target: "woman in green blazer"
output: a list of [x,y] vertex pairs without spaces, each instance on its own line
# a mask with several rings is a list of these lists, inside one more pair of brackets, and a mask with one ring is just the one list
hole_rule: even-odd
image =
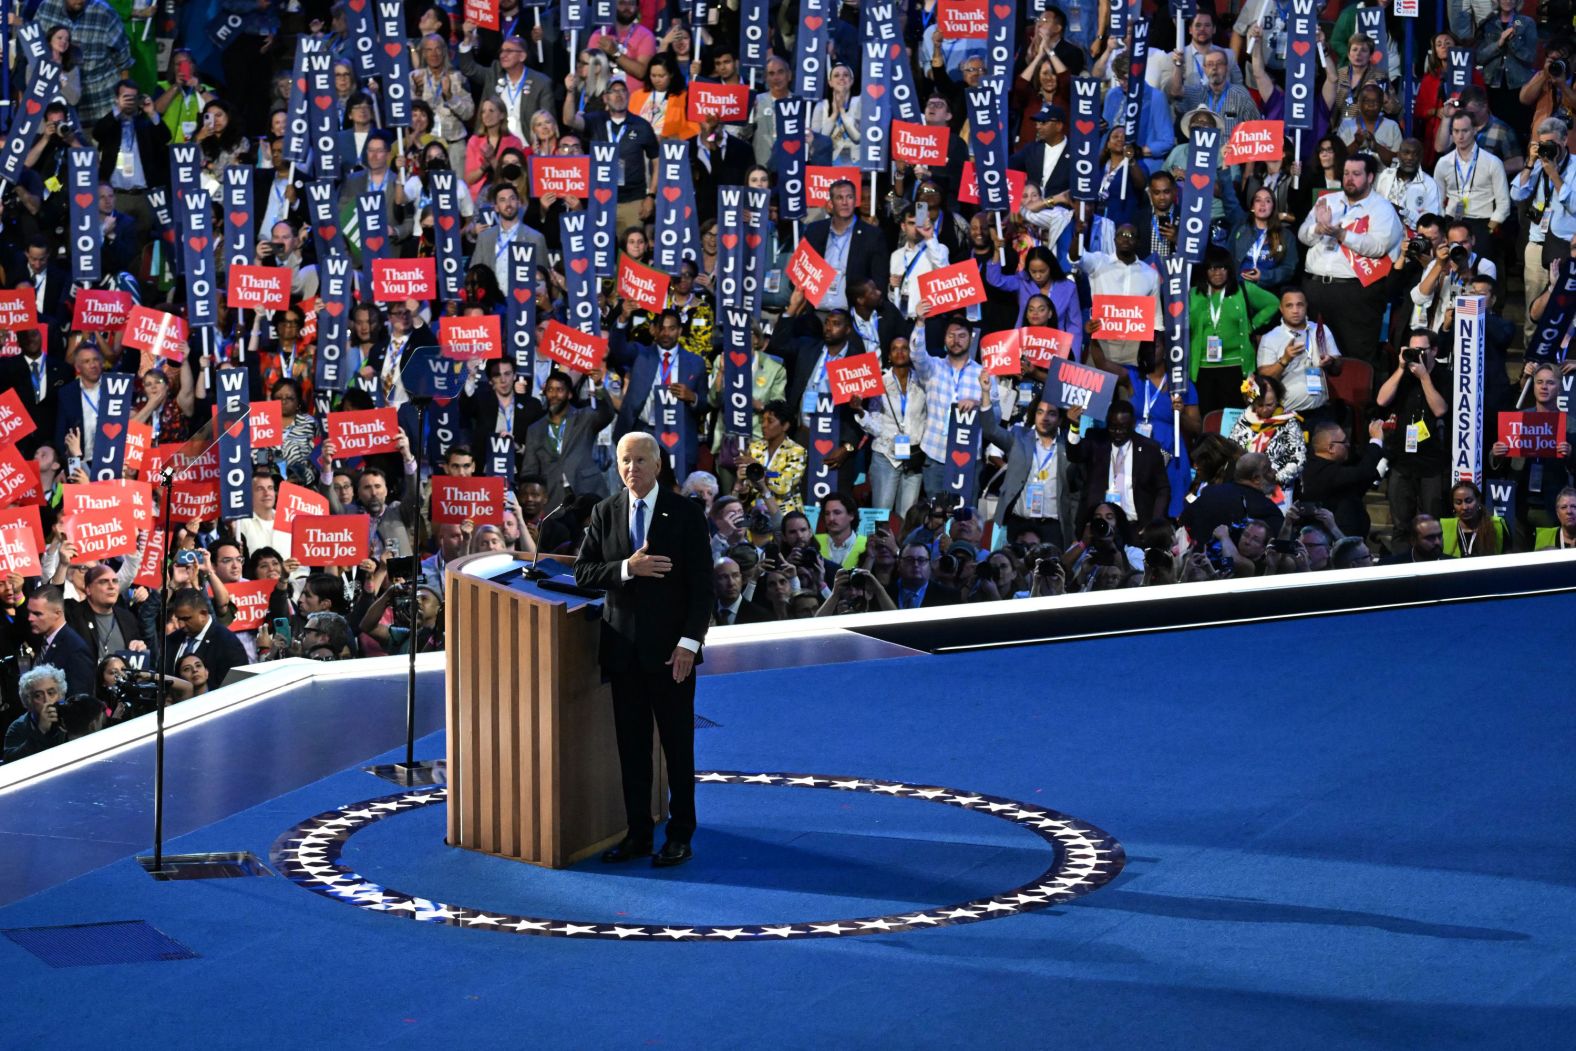
[[1230,253],[1223,248],[1212,246],[1206,251],[1203,265],[1195,270],[1189,310],[1190,334],[1190,372],[1198,393],[1199,412],[1206,416],[1212,411],[1241,404],[1240,390],[1245,378],[1254,372],[1256,365],[1256,332],[1278,317],[1278,297],[1250,282],[1240,283]]

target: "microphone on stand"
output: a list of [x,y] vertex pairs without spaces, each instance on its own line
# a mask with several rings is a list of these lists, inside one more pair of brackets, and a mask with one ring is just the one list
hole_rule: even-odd
[[575,496],[572,490],[566,487],[564,497],[556,508],[543,517],[538,527],[538,541],[537,548],[529,566],[522,572],[526,579],[535,580],[540,580],[550,576],[547,572],[539,569],[538,564],[541,552],[540,539],[545,533],[545,525],[555,516],[572,506],[575,500]]

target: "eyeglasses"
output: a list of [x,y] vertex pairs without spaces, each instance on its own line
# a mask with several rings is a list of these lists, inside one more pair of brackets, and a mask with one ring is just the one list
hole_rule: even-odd
[[918,557],[910,556],[903,556],[898,562],[909,565],[923,565],[927,564],[932,560],[927,556],[922,556]]

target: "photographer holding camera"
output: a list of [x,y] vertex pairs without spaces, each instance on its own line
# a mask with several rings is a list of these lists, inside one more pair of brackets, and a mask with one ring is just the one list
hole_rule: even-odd
[[[1512,200],[1529,202],[1527,215],[1528,235],[1523,257],[1525,298],[1529,304],[1549,286],[1549,265],[1568,256],[1573,238],[1576,234],[1576,162],[1565,145],[1570,129],[1565,120],[1549,116],[1536,124],[1534,140],[1529,147],[1527,167],[1517,175],[1510,188]],[[1526,320],[1526,336],[1529,343],[1537,326],[1530,313]]]
[[9,725],[5,733],[3,758],[8,763],[58,745],[69,739],[61,720],[61,702],[68,696],[65,673],[51,664],[40,664],[21,676],[19,689],[26,711]]
[[1380,387],[1375,400],[1377,408],[1391,412],[1388,426],[1390,433],[1386,456],[1391,466],[1388,482],[1388,494],[1394,522],[1406,522],[1421,513],[1438,517],[1444,496],[1443,484],[1449,453],[1448,404],[1444,392],[1450,389],[1450,371],[1438,363],[1436,333],[1425,329],[1412,329],[1394,371]]
[[1497,269],[1493,261],[1477,254],[1473,224],[1462,218],[1449,220],[1445,242],[1435,247],[1433,255],[1420,280],[1409,294],[1414,305],[1413,324],[1437,332],[1444,332],[1453,318],[1453,306],[1456,295],[1466,294],[1473,278],[1479,273],[1498,279]]

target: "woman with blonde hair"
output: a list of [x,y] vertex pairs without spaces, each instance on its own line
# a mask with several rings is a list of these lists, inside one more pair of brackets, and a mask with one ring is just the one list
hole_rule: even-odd
[[[562,111],[561,123],[567,127],[583,126],[584,114],[603,111],[602,95],[612,80],[612,65],[607,55],[599,49],[581,51],[576,71],[569,74],[565,80],[566,91]],[[575,121],[578,115],[580,124]]]
[[531,115],[528,122],[529,150],[532,155],[545,156],[557,153],[560,134],[560,127],[557,119],[551,111],[542,108]]

